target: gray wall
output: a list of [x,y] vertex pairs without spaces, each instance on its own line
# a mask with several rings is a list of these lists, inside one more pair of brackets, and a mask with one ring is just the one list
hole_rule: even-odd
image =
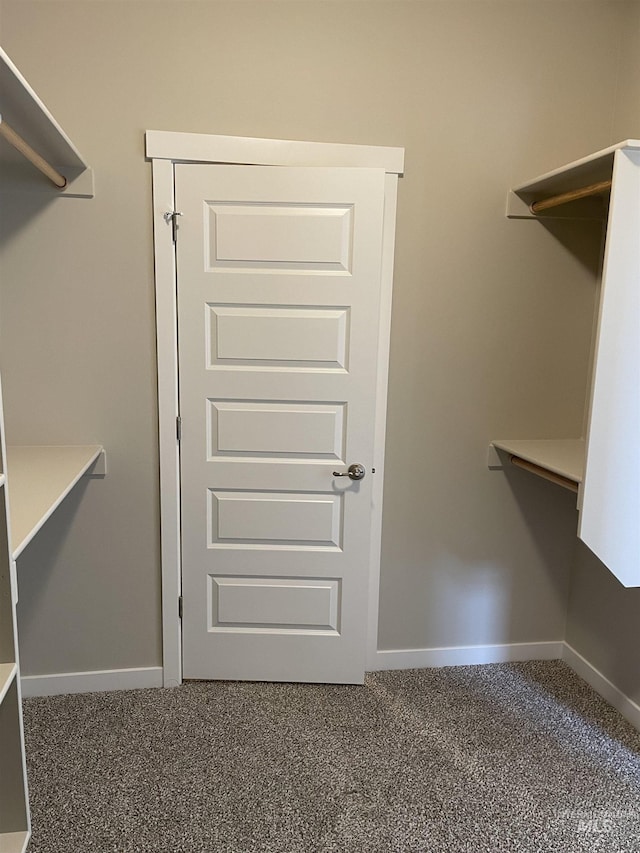
[[105,443],[110,461],[107,480],[87,482],[62,508],[20,559],[20,640],[25,674],[158,665],[160,661],[160,585],[150,168],[143,158],[143,131],[153,129],[405,146],[406,174],[400,183],[391,357],[379,647],[406,648],[562,639],[564,635],[571,558],[575,546],[576,504],[571,495],[515,470],[507,475],[486,469],[486,449],[490,438],[580,434],[595,286],[596,233],[504,219],[506,189],[515,182],[612,143],[621,113],[615,104],[620,40],[635,9],[625,3],[521,0],[438,2],[88,2],[0,0],[3,45],[95,168],[97,193],[93,201],[16,199],[2,226],[1,350],[9,439],[15,443]]
[[624,4],[623,16],[626,23],[623,30],[619,54],[619,77],[615,103],[613,134],[616,140],[640,137],[640,0],[628,0]]
[[[585,658],[629,697],[640,705],[640,666],[638,658],[638,647],[640,635],[640,589],[624,589],[605,567],[587,548],[579,546],[576,551],[572,580],[566,639]],[[614,131],[618,139],[640,138],[640,2],[627,4],[629,17],[623,36],[620,53],[620,73],[614,120]]]

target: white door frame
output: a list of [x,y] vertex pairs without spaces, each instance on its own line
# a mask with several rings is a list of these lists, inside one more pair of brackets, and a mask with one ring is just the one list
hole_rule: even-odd
[[178,408],[177,293],[176,267],[170,213],[174,211],[174,163],[218,163],[248,165],[380,168],[386,171],[381,290],[374,451],[375,476],[373,480],[369,603],[368,607],[367,668],[376,667],[386,414],[397,187],[398,178],[404,170],[404,149],[383,147],[222,136],[147,130],[146,135],[146,156],[152,163],[158,384],[162,598],[163,686],[174,686],[182,683],[181,628],[177,605],[181,590],[180,497],[179,449],[176,431]]

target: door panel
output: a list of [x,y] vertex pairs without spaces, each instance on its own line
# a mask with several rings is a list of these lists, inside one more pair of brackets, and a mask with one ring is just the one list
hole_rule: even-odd
[[[193,165],[176,165],[176,202],[182,213],[177,241],[183,569],[183,677],[362,683],[364,675],[371,513],[371,491],[384,190],[383,170]],[[359,482],[333,476],[353,462],[363,463],[368,474]]]
[[299,308],[280,306],[267,308],[250,306],[238,307],[209,305],[209,367],[229,367],[232,363],[247,369],[273,369],[277,367],[302,370],[311,368],[346,370],[347,339],[349,328],[348,308],[341,308],[336,310]]
[[321,579],[218,577],[211,576],[212,612],[210,630],[224,631],[267,632],[276,630],[281,633],[285,631],[296,633],[307,632],[339,634],[339,603],[340,581],[336,579]]
[[352,207],[336,205],[327,208],[306,205],[247,205],[230,204],[226,205],[209,205],[208,210],[210,236],[209,245],[209,261],[211,268],[255,268],[265,272],[277,269],[305,269],[312,272],[347,271],[350,265],[352,232]]
[[274,492],[222,492],[210,490],[210,529],[209,548],[237,546],[244,549],[259,546],[285,548],[323,548],[340,549],[342,544],[342,495]]
[[219,454],[240,454],[257,457],[268,456],[272,458],[279,456],[291,458],[300,455],[311,458],[330,458],[339,461],[344,454],[344,404],[332,404],[281,402],[252,402],[209,400],[209,410],[210,458]]

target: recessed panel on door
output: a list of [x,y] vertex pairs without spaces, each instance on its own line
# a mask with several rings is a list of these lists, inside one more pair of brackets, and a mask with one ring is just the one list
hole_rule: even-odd
[[209,630],[223,632],[272,633],[316,633],[339,634],[339,606],[340,580],[325,578],[257,577],[230,577],[209,575]]
[[326,308],[237,306],[207,304],[208,367],[228,367],[236,365],[250,369],[265,367],[345,370],[347,365],[349,310],[342,307],[331,309]]
[[311,549],[340,550],[342,537],[342,509],[343,493],[316,494],[300,493],[228,491],[209,489],[209,547],[261,548],[270,547],[304,550]]
[[210,459],[219,456],[248,456],[281,458],[296,457],[340,460],[344,457],[346,405],[342,403],[332,404],[284,402],[253,402],[208,400],[208,442]]
[[313,272],[347,274],[351,270],[353,213],[350,205],[266,204],[211,202],[207,204],[208,218],[208,269],[228,271],[233,269],[272,272],[279,270],[289,269]]

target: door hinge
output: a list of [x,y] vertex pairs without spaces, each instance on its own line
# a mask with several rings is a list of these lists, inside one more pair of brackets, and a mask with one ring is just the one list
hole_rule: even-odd
[[178,218],[184,214],[178,211],[170,211],[165,213],[165,219],[168,223],[170,221],[172,225],[172,240],[174,244],[177,240],[178,224]]
[[183,597],[179,595],[178,600],[178,615],[179,619],[183,619]]
[[182,428],[182,421],[180,416],[176,416],[176,437],[178,442],[182,441],[181,440]]

